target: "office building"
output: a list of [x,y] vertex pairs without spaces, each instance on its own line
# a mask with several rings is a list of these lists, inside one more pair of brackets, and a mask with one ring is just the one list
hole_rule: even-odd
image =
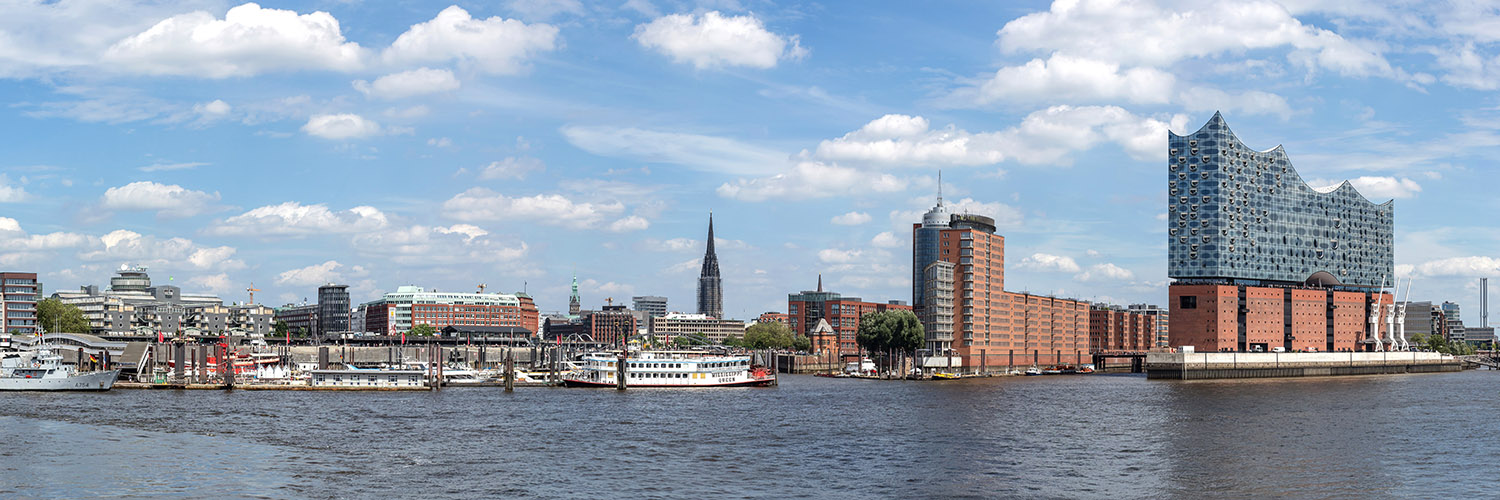
[[349,314],[350,308],[350,299],[347,286],[329,283],[318,288],[318,331],[325,333],[338,333],[351,331]]
[[36,273],[0,272],[0,283],[4,291],[0,295],[0,325],[5,333],[16,335],[35,335],[39,332],[37,305],[43,289]]
[[629,338],[637,334],[637,317],[623,305],[606,305],[601,310],[589,312],[585,317],[585,323],[594,342],[612,346],[623,346]]
[[1461,309],[1459,304],[1451,302],[1444,302],[1440,307],[1444,317],[1444,336],[1451,341],[1465,341],[1467,337],[1465,327],[1461,317]]
[[922,222],[913,224],[913,309],[923,322],[926,345],[917,362],[924,367],[972,371],[1021,366],[1083,363],[1090,359],[1088,303],[1070,299],[1004,291],[1005,259],[1005,238],[997,233],[993,218],[982,215],[950,213],[939,195],[936,205],[923,215]]
[[533,299],[524,293],[507,294],[493,293],[437,292],[414,286],[401,286],[394,292],[386,293],[381,299],[364,304],[365,312],[365,331],[383,335],[394,335],[410,331],[416,325],[425,324],[433,326],[435,331],[450,326],[520,327],[536,333],[539,328],[539,315]]
[[[899,301],[889,301],[884,303],[866,302],[857,297],[845,297],[838,293],[823,290],[820,277],[817,289],[788,295],[788,324],[794,333],[808,337],[811,343],[811,350],[815,353],[834,353],[842,355],[858,354],[860,350],[856,340],[860,319],[864,314],[894,310],[911,310],[910,306]],[[820,320],[826,320],[832,328],[832,332],[819,332],[814,330]]]
[[179,334],[206,337],[233,336],[260,338],[270,333],[274,310],[266,306],[254,304],[225,304],[221,298],[207,294],[183,293],[179,287],[168,285],[152,285],[146,268],[122,265],[111,280],[110,289],[102,290],[96,285],[81,286],[78,291],[56,291],[51,297],[79,308],[89,322],[92,334],[107,338],[156,337],[159,333],[168,336]]
[[690,314],[673,312],[659,317],[650,317],[649,322],[649,333],[665,342],[670,342],[678,336],[685,334],[696,334],[701,335],[711,342],[721,343],[729,336],[743,337],[746,330],[746,325],[743,321],[714,318],[701,314]]
[[659,296],[636,296],[632,298],[634,310],[645,313],[647,317],[653,318],[658,317],[665,316],[668,312],[667,298]]
[[321,331],[320,313],[322,308],[317,304],[287,304],[274,309],[274,321],[283,322],[287,325],[287,331],[296,336],[304,335],[314,337],[320,335]]
[[1140,310],[1103,305],[1092,305],[1090,312],[1089,334],[1091,351],[1096,353],[1125,351],[1132,352],[1141,352],[1149,350],[1155,346],[1156,340],[1155,329],[1157,318]]
[[1381,288],[1393,285],[1393,201],[1377,205],[1360,195],[1347,181],[1332,189],[1315,189],[1304,183],[1281,147],[1259,152],[1243,145],[1217,112],[1202,128],[1188,135],[1168,134],[1168,257],[1171,345],[1191,346],[1200,351],[1267,351],[1278,347],[1290,350],[1375,350],[1385,332],[1384,320],[1371,327],[1369,310],[1388,311],[1394,300]]
[[714,318],[723,318],[723,308],[722,285],[720,275],[719,264],[715,251],[715,240],[712,216],[710,213],[705,255],[702,260],[697,290],[697,312]]
[[1169,331],[1170,317],[1169,310],[1153,304],[1133,304],[1126,307],[1128,311],[1149,316],[1153,319],[1155,340],[1154,339],[1154,347],[1167,347],[1169,343]]

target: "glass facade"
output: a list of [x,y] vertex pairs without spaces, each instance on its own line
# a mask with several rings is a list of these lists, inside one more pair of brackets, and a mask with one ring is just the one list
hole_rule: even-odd
[[1181,279],[1254,280],[1276,282],[1372,287],[1393,284],[1393,201],[1374,205],[1346,182],[1330,190],[1315,190],[1304,182],[1281,147],[1257,152],[1244,146],[1217,114],[1197,132],[1184,136],[1169,132],[1168,185],[1169,277]]

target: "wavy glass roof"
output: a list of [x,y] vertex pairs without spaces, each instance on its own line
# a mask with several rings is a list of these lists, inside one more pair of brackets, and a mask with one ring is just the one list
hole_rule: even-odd
[[1389,285],[1393,267],[1393,201],[1375,205],[1346,181],[1329,190],[1312,189],[1295,170],[1281,145],[1265,151],[1248,148],[1231,131],[1219,113],[1193,134],[1181,135],[1169,132],[1168,185],[1168,275],[1175,279],[1246,280],[1370,287]]

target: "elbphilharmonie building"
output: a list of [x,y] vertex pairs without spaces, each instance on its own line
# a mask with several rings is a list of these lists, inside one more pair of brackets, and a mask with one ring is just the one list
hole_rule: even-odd
[[1380,325],[1365,321],[1370,308],[1390,304],[1390,295],[1379,290],[1393,284],[1393,202],[1372,203],[1347,182],[1325,189],[1312,188],[1300,176],[1281,147],[1258,151],[1241,143],[1218,113],[1191,135],[1168,134],[1168,275],[1175,280],[1171,286],[1171,345],[1192,346],[1201,351],[1313,350],[1322,351],[1366,350],[1383,332]]

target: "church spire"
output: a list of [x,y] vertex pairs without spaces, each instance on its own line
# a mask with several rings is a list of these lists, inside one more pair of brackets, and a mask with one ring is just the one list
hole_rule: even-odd
[[718,259],[715,252],[715,241],[712,214],[710,211],[706,249],[702,262],[697,293],[698,312],[714,318],[722,318],[722,289]]
[[573,275],[569,305],[569,315],[578,315],[581,309],[581,300],[578,289],[578,282],[575,268]]

